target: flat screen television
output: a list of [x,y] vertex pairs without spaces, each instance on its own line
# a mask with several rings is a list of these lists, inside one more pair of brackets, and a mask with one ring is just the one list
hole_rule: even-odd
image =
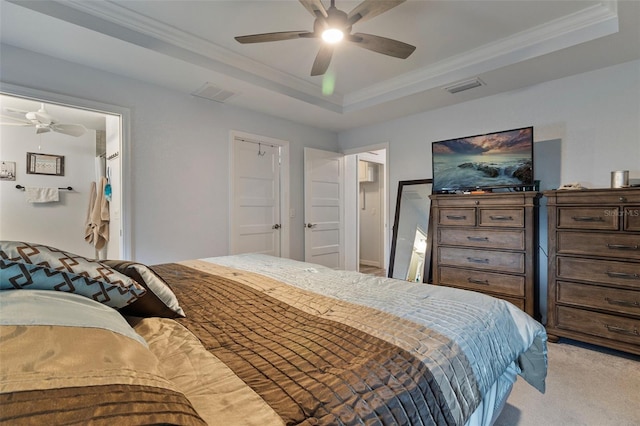
[[435,142],[432,143],[433,179],[433,193],[454,193],[459,191],[480,190],[491,190],[499,188],[511,188],[515,190],[522,190],[534,184],[533,175],[533,127],[522,128]]

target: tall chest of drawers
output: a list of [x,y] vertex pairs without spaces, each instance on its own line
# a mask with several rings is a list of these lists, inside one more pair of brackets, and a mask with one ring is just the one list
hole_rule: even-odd
[[480,292],[507,300],[534,317],[538,318],[537,289],[537,247],[538,243],[537,220],[539,192],[490,193],[477,195],[432,195],[433,253],[433,284],[460,288]]
[[640,354],[640,188],[568,191],[550,191],[543,193],[548,199],[548,216],[549,272],[547,333],[551,342],[563,337],[587,342],[633,353]]

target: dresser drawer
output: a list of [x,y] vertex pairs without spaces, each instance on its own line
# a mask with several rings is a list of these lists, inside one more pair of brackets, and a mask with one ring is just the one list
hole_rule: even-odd
[[560,303],[570,304],[598,309],[605,310],[618,313],[636,315],[640,317],[640,291],[627,290],[583,284],[559,281],[557,284],[557,301]]
[[438,253],[437,253],[439,265],[456,266],[461,266],[471,268],[503,272],[524,273],[524,253],[505,252],[446,247],[438,247]]
[[438,243],[444,245],[453,245],[482,248],[488,248],[524,250],[525,246],[525,236],[523,230],[515,230],[513,231],[473,229],[465,228],[438,228]]
[[625,207],[623,211],[624,221],[624,231],[633,231],[640,232],[640,206],[635,206],[633,207]]
[[563,329],[571,330],[609,339],[619,341],[640,345],[640,320],[622,317],[562,306],[558,306],[556,311],[557,327]]
[[479,208],[479,226],[504,227],[524,227],[524,208],[510,209],[498,209],[490,208],[492,209]]
[[630,189],[619,189],[593,190],[564,192],[560,191],[555,192],[557,199],[557,204],[586,204],[590,205],[607,204],[617,204],[621,203],[640,204],[640,189],[636,188]]
[[[525,205],[526,201],[525,193],[518,194],[496,193],[490,193],[477,196],[471,195],[437,195],[432,199],[436,199],[440,208],[459,207],[488,206],[514,206]],[[537,196],[537,193],[532,193],[531,197]]]
[[475,208],[465,208],[457,209],[449,208],[439,209],[438,224],[442,225],[455,226],[476,226],[476,212]]
[[582,258],[577,258],[558,256],[556,260],[556,274],[558,278],[568,280],[576,280],[604,284],[612,284],[626,288],[640,290],[640,264],[631,262],[608,261]]
[[524,296],[525,280],[523,276],[519,276],[469,270],[450,267],[439,267],[441,284],[448,285],[485,292],[499,293],[506,296]]
[[603,230],[619,230],[619,209],[616,207],[603,207],[561,207],[557,209],[558,219],[558,228],[584,229]]
[[[559,231],[557,234],[557,250],[558,254],[571,254],[600,256],[624,259],[631,259],[640,260],[640,235],[591,232],[579,232]],[[640,271],[640,264],[637,269]]]

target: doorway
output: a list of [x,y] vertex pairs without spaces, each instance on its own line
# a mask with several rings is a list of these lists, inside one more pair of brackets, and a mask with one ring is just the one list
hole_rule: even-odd
[[372,151],[358,155],[358,175],[359,195],[358,200],[359,206],[358,210],[359,250],[359,270],[376,275],[385,276],[384,251],[384,207],[383,203],[384,193],[383,177],[384,173],[384,164],[378,163],[374,156],[381,155]]
[[389,211],[388,202],[388,143],[353,149],[345,152],[345,164],[346,170],[345,193],[351,195],[345,196],[345,270],[355,270],[385,277],[388,266],[389,247],[388,222]]
[[[2,161],[15,164],[15,176],[11,179],[3,179],[0,183],[1,210],[0,219],[0,239],[29,241],[49,245],[90,258],[110,258],[129,259],[132,253],[129,208],[129,192],[121,183],[128,181],[129,169],[125,152],[129,112],[124,108],[4,83],[0,95],[2,107],[2,138]],[[90,198],[90,182],[95,182],[100,175],[105,176],[109,170],[111,190],[109,244],[100,252],[84,240],[86,215]],[[25,161],[27,151],[37,154],[51,154],[64,159],[68,171],[54,176],[27,173]],[[59,187],[59,201],[45,204],[33,204],[25,201],[25,191],[26,187]],[[64,132],[79,127],[58,125],[55,129],[50,128],[42,129],[29,122],[24,111],[39,111],[44,105],[47,117],[55,118],[55,123],[82,125],[87,130],[83,132]],[[20,145],[11,142],[20,140]]]

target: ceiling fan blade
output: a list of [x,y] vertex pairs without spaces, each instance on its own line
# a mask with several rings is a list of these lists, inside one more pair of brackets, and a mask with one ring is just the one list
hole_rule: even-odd
[[351,25],[355,24],[357,22],[363,22],[381,14],[397,6],[407,0],[365,0],[348,13],[348,20]]
[[29,111],[14,108],[10,107],[6,107],[5,106],[4,111],[11,113],[19,114],[23,116]]
[[369,34],[360,33],[356,33],[349,36],[348,40],[354,43],[358,46],[375,52],[403,59],[407,58],[415,51],[416,47],[396,40]]
[[327,70],[330,64],[332,56],[334,50],[334,46],[330,44],[323,44],[320,49],[317,55],[313,64],[311,72],[311,76],[323,75]]
[[0,118],[13,121],[16,123],[4,123],[2,124],[22,125],[31,125],[33,124],[29,121],[22,118],[19,118],[7,115],[0,115]]
[[269,42],[286,40],[295,39],[303,37],[308,37],[309,34],[313,34],[308,31],[287,31],[285,32],[278,32],[259,34],[240,36],[234,37],[237,41],[243,44]]
[[299,0],[302,5],[316,18],[320,16],[327,17],[329,16],[324,6],[320,0]]
[[33,124],[29,123],[23,123],[5,122],[0,122],[0,125],[5,126],[9,126],[26,127],[33,126]]
[[36,126],[36,134],[40,134],[50,132],[51,130],[49,127],[45,126]]
[[83,125],[75,124],[55,124],[51,126],[51,130],[55,132],[64,134],[76,137],[83,135],[87,130]]

